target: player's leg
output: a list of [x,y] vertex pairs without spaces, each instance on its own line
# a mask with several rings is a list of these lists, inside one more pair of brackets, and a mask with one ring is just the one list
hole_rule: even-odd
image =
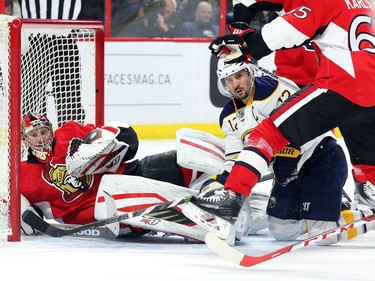
[[298,177],[285,186],[281,186],[276,183],[273,189],[267,211],[271,215],[269,228],[276,239],[281,240],[290,240],[295,239],[307,230],[311,237],[311,227],[308,222],[311,221],[333,222],[333,225],[338,221],[341,209],[342,191],[347,178],[348,171],[346,158],[342,149],[333,138],[327,136],[314,150],[314,152],[304,164],[298,174]]
[[[305,164],[307,169],[303,171],[305,175],[302,184],[303,188],[302,195],[303,208],[301,211],[301,215],[306,221],[309,237],[316,235],[337,227],[342,207],[343,188],[347,179],[348,173],[347,161],[343,149],[338,145],[334,139],[328,138],[317,146],[312,156]],[[337,242],[337,237],[333,237],[318,244],[325,245]]]
[[268,215],[268,228],[273,237],[277,240],[293,240],[306,232],[307,230],[304,220],[301,219],[299,210],[301,209],[301,190],[299,180],[297,179],[288,184],[287,186],[283,186],[275,180],[272,188],[266,211]]
[[181,186],[186,186],[185,183],[183,170],[181,168],[177,163],[176,149],[171,151],[163,152],[158,154],[152,155],[147,156],[140,160],[138,162],[135,167],[126,170],[125,174],[132,175],[140,176],[152,179],[170,183],[175,184]]
[[359,108],[358,117],[350,123],[344,124],[339,127],[343,136],[350,155],[350,159],[353,166],[352,172],[355,184],[354,193],[355,199],[359,201],[360,205],[361,203],[375,209],[375,158],[374,143],[372,138],[375,134],[375,110],[374,106],[369,108]]

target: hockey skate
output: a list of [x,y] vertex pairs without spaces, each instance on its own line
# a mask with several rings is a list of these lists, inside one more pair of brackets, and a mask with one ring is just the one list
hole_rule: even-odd
[[375,208],[375,186],[368,181],[366,182],[361,182],[357,181],[354,179],[355,184],[354,195],[354,199],[360,203],[358,204],[362,204],[370,207],[371,208]]
[[[188,218],[209,231],[216,233],[220,238],[225,239],[234,235],[236,227],[235,223],[236,223],[239,213],[244,202],[244,197],[228,189],[221,189],[217,190],[213,190],[206,193],[204,197],[198,196],[193,196],[188,204],[183,208],[183,212]],[[216,218],[210,222],[206,218],[208,214],[212,215]]]
[[221,189],[219,190],[213,190],[212,192],[208,192],[205,196],[201,197],[193,197],[190,202],[203,210],[223,219],[226,220],[232,224],[236,221],[241,208],[244,202],[244,197],[228,189]]

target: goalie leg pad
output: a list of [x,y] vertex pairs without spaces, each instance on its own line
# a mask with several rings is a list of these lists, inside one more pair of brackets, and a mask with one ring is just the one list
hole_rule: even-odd
[[95,204],[95,219],[102,219],[107,217],[107,211],[105,203],[104,192],[106,192],[114,198],[118,212],[127,212],[137,210],[157,204],[163,203],[192,195],[197,195],[196,191],[172,184],[166,182],[150,179],[143,177],[136,176],[108,174],[103,176],[100,183]]
[[176,131],[177,143],[177,163],[183,167],[194,170],[201,171],[208,174],[217,174],[221,173],[225,156],[224,154],[225,150],[225,144],[223,140],[215,136],[201,131],[184,128]]
[[[104,219],[108,217],[108,209],[105,203],[104,193],[112,194],[118,213],[133,211],[169,201],[197,194],[197,192],[183,187],[164,182],[137,176],[115,175],[103,175],[97,195],[95,207],[95,219]],[[178,208],[173,208],[152,214],[140,216],[125,220],[121,224],[120,235],[128,234],[130,229],[134,230],[134,227],[151,230],[158,232],[170,233],[203,241],[206,233],[203,229],[193,224],[180,212]],[[132,227],[125,227],[129,225]]]

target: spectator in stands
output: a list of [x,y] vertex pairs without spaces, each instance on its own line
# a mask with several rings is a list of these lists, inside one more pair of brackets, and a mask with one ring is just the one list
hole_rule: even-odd
[[153,37],[174,37],[181,36],[181,22],[176,15],[177,4],[176,0],[149,0],[143,1],[143,5],[139,7],[136,18],[132,21],[127,23],[120,29],[113,34],[115,36],[124,36],[129,37],[138,36]]
[[178,18],[183,22],[192,21],[194,21],[197,2],[196,0],[180,0],[178,6],[178,8],[176,12],[178,14]]
[[164,0],[163,6],[161,8],[154,19],[149,28],[149,33],[150,31],[151,36],[172,37],[181,36],[181,21],[177,18],[175,13],[177,8],[177,4],[176,0]]
[[[140,16],[140,10],[143,5],[143,0],[132,0],[128,1],[118,0],[112,0],[111,5],[112,3],[111,20],[111,36],[118,36],[118,33],[125,29],[128,24],[132,22],[138,17]],[[142,12],[143,14],[143,7]]]
[[212,5],[206,1],[202,1],[198,3],[195,14],[195,21],[185,22],[182,25],[182,31],[184,37],[215,37],[219,36],[219,26],[215,24],[211,23],[212,13]]

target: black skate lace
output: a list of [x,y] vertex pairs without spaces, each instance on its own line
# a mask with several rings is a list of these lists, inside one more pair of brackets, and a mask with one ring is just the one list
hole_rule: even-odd
[[221,201],[227,196],[228,192],[227,190],[218,190],[214,191],[214,193],[215,194],[208,197],[203,197],[202,199],[207,202],[214,203],[220,202]]

